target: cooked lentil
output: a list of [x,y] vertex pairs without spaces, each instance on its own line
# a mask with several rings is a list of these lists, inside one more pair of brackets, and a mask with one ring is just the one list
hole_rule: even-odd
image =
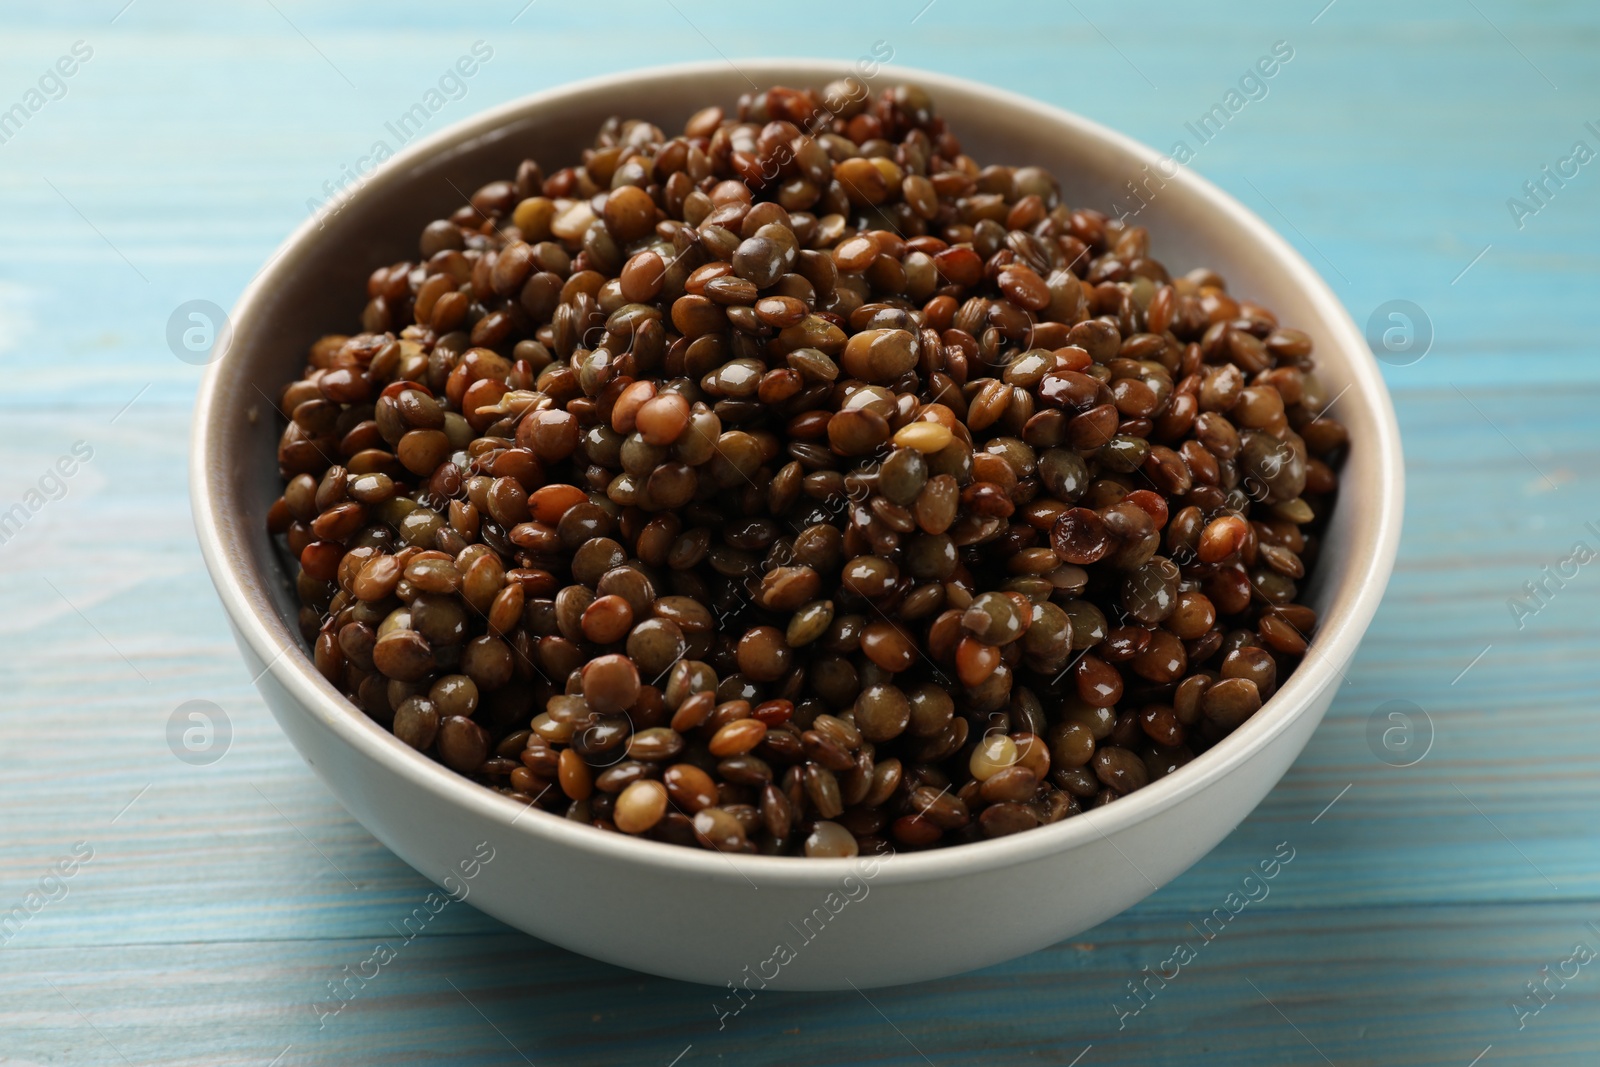
[[1316,556],[1348,441],[1311,362],[1312,341],[1202,267],[1176,277],[1150,255],[1147,230],[1065,203],[1047,171],[973,161],[918,87],[896,85],[873,98],[849,79],[820,90],[776,88],[695,114],[678,137],[640,120],[609,119],[578,163],[546,173],[532,160],[422,230],[418,257],[373,271],[358,334],[324,336],[281,396],[283,493],[267,522],[299,564],[300,624],[320,672],[404,743],[520,802],[621,833],[723,851],[823,857],[961,843],[1023,831],[1111,802],[1191,761],[1255,713],[1303,657],[1317,616],[1296,600]]

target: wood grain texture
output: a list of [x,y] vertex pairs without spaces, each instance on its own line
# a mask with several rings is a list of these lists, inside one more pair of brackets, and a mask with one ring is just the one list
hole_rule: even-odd
[[[1599,723],[1594,708],[1600,572],[1586,567],[1521,626],[1506,602],[1600,523],[1595,422],[1600,376],[1589,307],[1600,272],[1600,161],[1586,165],[1518,228],[1505,202],[1600,124],[1600,13],[1584,3],[1335,0],[1204,8],[1172,2],[811,4],[757,12],[702,2],[438,5],[203,4],[180,0],[98,0],[0,12],[0,107],[8,107],[78,39],[95,54],[0,153],[0,508],[10,506],[79,440],[95,454],[0,552],[0,913],[23,900],[79,841],[94,854],[0,950],[0,1064],[647,1063],[1110,1064],[1572,1064],[1592,1062],[1600,1003],[1595,964],[1546,985],[1542,1011],[1527,991],[1585,944],[1600,950]],[[1386,369],[1405,436],[1409,485],[1404,543],[1389,594],[1326,722],[1282,784],[1218,849],[1157,895],[1074,941],[974,975],[870,994],[763,995],[720,1030],[709,990],[632,974],[542,944],[454,905],[321,1027],[316,1006],[429,889],[339,808],[282,737],[249,683],[192,542],[184,462],[196,369],[172,357],[164,340],[169,313],[190,298],[228,305],[321,188],[477,39],[496,54],[434,123],[589,73],[726,54],[862,55],[884,40],[900,62],[983,79],[1087,114],[1164,150],[1279,39],[1296,55],[1193,163],[1280,229],[1328,279],[1360,324],[1391,298],[1421,304],[1434,336],[1426,359]],[[234,736],[224,759],[188,766],[168,750],[168,717],[195,698],[224,708]],[[1369,720],[1393,699],[1424,710],[1433,745],[1414,767],[1386,766],[1368,745]],[[1193,929],[1283,840],[1296,851],[1270,892],[1204,944]],[[1128,986],[1182,941],[1200,943],[1196,959],[1118,1030]],[[984,922],[981,900],[951,922]]]

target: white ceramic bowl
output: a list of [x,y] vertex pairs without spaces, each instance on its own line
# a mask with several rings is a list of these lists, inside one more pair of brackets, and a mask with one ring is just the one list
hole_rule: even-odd
[[[459,123],[403,151],[371,177],[322,228],[313,220],[298,228],[233,309],[233,347],[206,375],[198,400],[193,440],[192,499],[200,545],[248,666],[270,708],[300,752],[360,823],[417,870],[516,928],[583,954],[651,973],[710,984],[791,989],[866,987],[930,979],[1014,958],[1077,933],[1125,909],[1183,871],[1227,835],[1280,779],[1318,724],[1380,600],[1395,557],[1402,512],[1402,451],[1391,403],[1362,336],[1323,281],[1288,244],[1240,204],[1186,169],[1167,180],[1137,219],[1150,229],[1157,255],[1175,271],[1205,265],[1315,338],[1319,367],[1353,440],[1341,494],[1308,597],[1322,621],[1307,659],[1254,718],[1191,764],[1107,807],[1016,836],[875,862],[735,856],[627,838],[526,809],[418,754],[357,710],[315,671],[296,633],[293,589],[265,531],[265,513],[279,491],[274,450],[280,424],[267,399],[299,373],[309,341],[355,324],[371,268],[413,255],[420,226],[461,206],[458,192],[507,175],[529,154],[553,168],[574,159],[608,115],[641,116],[671,131],[704,103],[730,104],[751,84],[819,85],[852,70],[838,61],[738,61],[661,68],[591,80],[529,96]],[[1157,157],[1150,149],[1075,115],[993,88],[931,73],[884,68],[872,85],[912,79],[926,87],[968,151],[979,161],[1044,165],[1060,178],[1067,202],[1105,209]]]

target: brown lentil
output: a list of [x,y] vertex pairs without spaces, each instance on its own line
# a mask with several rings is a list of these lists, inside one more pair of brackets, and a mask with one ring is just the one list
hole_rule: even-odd
[[669,796],[667,788],[660,782],[645,777],[634,781],[624,788],[617,798],[613,811],[613,820],[618,830],[631,834],[642,834],[654,827],[666,813]]
[[1305,654],[1318,618],[1297,599],[1314,562],[1349,440],[1312,365],[1313,342],[1203,269],[1175,277],[1151,255],[1144,228],[1064,203],[1054,177],[1037,167],[979,166],[917,87],[894,86],[871,101],[781,86],[696,113],[677,137],[644,122],[608,121],[582,163],[549,174],[532,160],[423,229],[416,260],[380,266],[368,282],[365,332],[319,339],[302,378],[281,392],[283,492],[266,521],[298,563],[302,629],[319,670],[404,743],[518,801],[615,831],[732,852],[843,858],[884,845],[921,848],[1013,834],[1108,802],[1182,767],[1254,714]]

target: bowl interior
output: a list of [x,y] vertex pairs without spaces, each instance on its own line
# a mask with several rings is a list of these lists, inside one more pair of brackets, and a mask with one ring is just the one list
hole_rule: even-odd
[[[235,309],[232,348],[206,377],[197,414],[192,488],[202,548],[236,627],[274,674],[350,739],[457,802],[499,804],[510,818],[517,807],[411,751],[356,710],[314,672],[298,638],[293,584],[265,531],[265,514],[280,491],[274,454],[282,423],[273,399],[301,370],[309,344],[324,333],[356,331],[368,275],[375,267],[417,256],[416,237],[425,223],[453,212],[482,183],[508,177],[523,158],[537,158],[549,172],[576,159],[609,115],[647,118],[671,133],[707,102],[731,110],[739,94],[757,84],[819,85],[851,71],[848,64],[823,61],[742,61],[647,70],[554,90],[486,112],[408,147],[295,233],[248,289]],[[1067,202],[1113,213],[1131,202],[1121,195],[1132,180],[1147,190],[1137,222],[1150,229],[1153,253],[1176,274],[1203,265],[1227,277],[1231,292],[1258,300],[1315,339],[1319,370],[1354,443],[1341,477],[1345,484],[1307,597],[1322,621],[1310,656],[1259,714],[1188,767],[1095,813],[1100,830],[1156,812],[1192,792],[1205,777],[1225,773],[1288,723],[1347,661],[1373,613],[1392,564],[1399,528],[1401,481],[1398,434],[1386,391],[1360,335],[1324,283],[1286,243],[1236,202],[1188,171],[1161,166],[1151,151],[1095,124],[1027,99],[944,76],[884,67],[872,87],[910,79],[926,86],[968,153],[981,162],[1045,166],[1059,179]],[[1092,835],[1078,818],[1011,838],[941,851],[971,863],[985,853],[996,863]],[[727,859],[676,848],[675,862],[704,863],[707,874],[727,876]],[[593,831],[596,848],[672,849]],[[928,854],[894,858],[908,870],[952,861]],[[523,833],[558,832],[541,819],[525,819]],[[752,864],[793,862],[755,857]]]

